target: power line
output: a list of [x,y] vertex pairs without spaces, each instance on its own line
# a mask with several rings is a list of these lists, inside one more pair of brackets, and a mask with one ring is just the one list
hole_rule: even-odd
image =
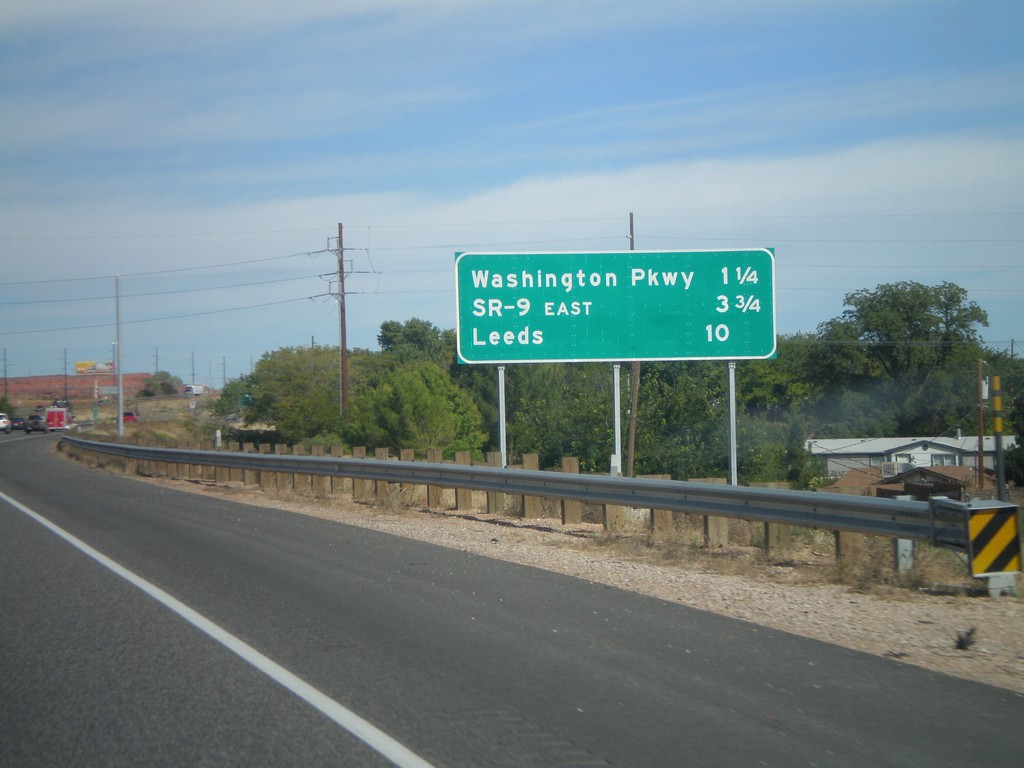
[[249,235],[285,234],[294,233],[321,232],[323,228],[298,228],[296,229],[262,230],[248,230],[217,232],[176,232],[156,234],[151,233],[139,234],[112,234],[86,235],[78,233],[71,235],[25,236],[0,236],[0,242],[37,241],[55,241],[130,240],[134,239],[143,240],[179,238],[225,237]]
[[[237,307],[223,308],[183,314],[134,320],[122,320],[121,325],[131,325],[165,321],[238,311],[261,308],[278,305],[320,299],[331,294],[319,294],[317,295],[300,297]],[[107,322],[93,324],[18,331],[8,331],[0,332],[0,336],[9,336],[30,335],[57,332],[61,332],[113,327],[115,323]]]
[[[236,288],[284,283],[323,277],[323,273],[289,278],[284,278],[273,280],[231,284],[227,285],[162,291],[122,294],[120,298],[147,297],[188,293],[197,293],[207,291],[224,290]],[[56,299],[42,299],[23,301],[6,301],[0,302],[0,306],[26,305],[56,303],[64,303],[82,301],[107,300],[114,299],[113,295],[105,295],[103,296],[77,297]]]
[[[426,245],[404,246],[388,246],[384,248],[378,248],[375,250],[398,251],[421,251],[430,250],[465,251],[477,249],[489,249],[538,245],[543,245],[547,246],[566,243],[604,242],[625,239],[626,235],[620,236],[608,236],[584,238],[580,237],[557,239],[527,240],[521,241],[479,242],[439,243]],[[367,249],[346,247],[345,251],[356,250],[369,250]]]
[[[845,244],[900,245],[931,244],[983,244],[1016,243],[1024,242],[1023,238],[924,238],[890,239],[818,238],[783,238],[773,237],[769,240],[775,243]],[[729,239],[735,239],[734,235],[721,235],[712,237],[644,235],[644,240],[678,241],[682,239],[689,241],[712,242],[719,242]]]
[[[776,286],[776,291],[781,292],[817,292],[840,293],[851,293],[850,287],[784,287]],[[971,294],[980,293],[1020,293],[1024,292],[1024,287],[1020,288],[966,288],[965,286],[964,290]]]
[[[120,277],[139,277],[214,269],[225,267],[246,265],[300,257],[309,257],[332,252],[326,249],[273,257],[199,266],[129,273],[120,273]],[[4,283],[8,286],[33,285],[67,282],[80,282],[112,279],[111,275],[69,278],[54,278],[43,280],[14,282]]]
[[721,215],[648,216],[642,218],[646,221],[731,220],[758,220],[855,219],[878,218],[882,219],[905,218],[992,217],[1024,216],[1024,211],[976,211],[972,212],[930,212],[908,213],[871,213],[849,214],[758,214],[737,216]]

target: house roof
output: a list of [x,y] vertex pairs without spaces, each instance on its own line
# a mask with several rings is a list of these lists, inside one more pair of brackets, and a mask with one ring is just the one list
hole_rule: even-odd
[[[916,480],[920,482],[928,478],[932,482],[951,482],[966,487],[972,487],[975,481],[977,471],[974,467],[954,466],[942,467],[917,467],[894,476],[884,476],[880,467],[850,469],[826,488],[838,492],[850,492],[871,487],[902,492],[906,485]],[[993,470],[985,469],[985,474],[990,477],[995,474]]]
[[[942,467],[918,467],[899,474],[897,478],[902,479],[913,475],[920,476],[930,476],[938,479],[955,481],[961,484],[967,484],[974,481],[978,475],[976,467],[958,466],[944,466]],[[985,469],[985,475],[993,475],[993,470]]]
[[[833,439],[809,439],[806,444],[807,449],[815,455],[823,456],[866,455],[876,455],[883,456],[927,445],[941,450],[962,453],[978,453],[978,436],[958,438],[936,437],[843,438]],[[996,450],[995,436],[984,436],[982,443],[982,452],[991,453]],[[1008,450],[1016,445],[1016,437],[1004,435],[1003,442],[1004,449]]]
[[868,467],[850,470],[837,479],[828,487],[836,489],[850,489],[861,488],[878,484],[882,479],[881,467]]

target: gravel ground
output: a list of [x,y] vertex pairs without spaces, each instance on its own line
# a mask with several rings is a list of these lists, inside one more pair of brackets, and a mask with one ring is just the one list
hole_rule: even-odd
[[[931,669],[943,673],[1010,689],[1024,695],[1024,599],[1011,597],[994,598],[927,594],[901,588],[884,595],[866,594],[838,584],[785,584],[785,568],[765,579],[756,575],[725,575],[707,570],[699,563],[662,563],[610,546],[596,546],[601,526],[584,524],[568,530],[556,519],[527,520],[451,511],[353,502],[347,496],[315,499],[292,495],[281,499],[237,484],[219,485],[171,480],[154,481],[197,492],[225,494],[236,501],[277,508],[355,525],[494,558],[540,568],[624,589]],[[958,637],[973,629],[972,642],[966,650],[956,649]]]

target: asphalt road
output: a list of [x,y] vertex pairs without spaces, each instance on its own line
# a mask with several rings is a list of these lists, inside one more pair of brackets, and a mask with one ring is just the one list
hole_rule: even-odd
[[11,434],[0,437],[0,766],[390,765],[478,766],[1019,766],[1024,749],[1024,696],[572,578],[322,520],[179,492],[81,467],[53,453],[57,436]]

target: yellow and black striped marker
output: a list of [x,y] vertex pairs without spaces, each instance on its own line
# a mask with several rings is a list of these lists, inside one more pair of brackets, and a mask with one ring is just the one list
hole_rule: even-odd
[[992,506],[976,507],[967,509],[967,520],[971,574],[976,577],[1001,573],[1012,573],[1021,571],[1021,543],[1018,506],[1000,502],[991,502]]

